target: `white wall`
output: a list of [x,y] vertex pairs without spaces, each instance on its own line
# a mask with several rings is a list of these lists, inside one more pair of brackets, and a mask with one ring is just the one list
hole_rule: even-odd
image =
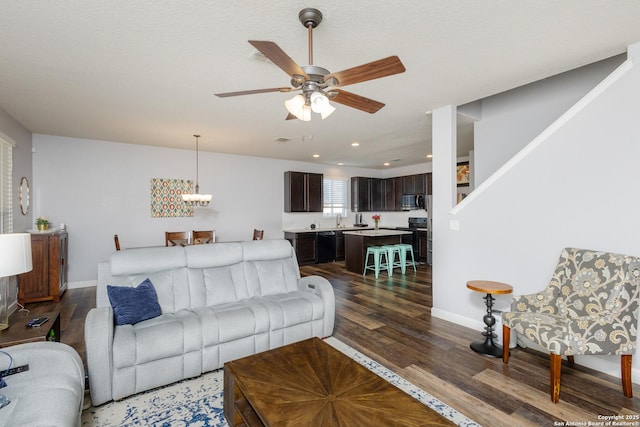
[[[199,180],[201,192],[213,193],[212,205],[207,208],[197,208],[193,217],[175,218],[152,218],[150,212],[150,178],[195,179],[195,151],[182,150],[35,134],[33,138],[33,182],[32,189],[34,216],[47,216],[55,227],[64,222],[69,232],[69,280],[74,287],[96,280],[98,262],[107,258],[114,249],[113,235],[118,233],[122,247],[164,245],[164,232],[170,230],[215,229],[218,241],[249,240],[254,228],[264,229],[266,239],[283,238],[283,225],[307,224],[318,218],[318,214],[284,214],[284,171],[291,170],[323,173],[326,177],[376,176],[380,171],[359,168],[331,167],[312,163],[287,161],[204,152],[200,152]],[[406,213],[385,215],[387,221],[382,225],[406,224]]]
[[476,186],[488,177],[594,87],[626,59],[626,55],[619,55],[578,69],[561,74],[481,100],[481,120],[475,122],[474,131],[475,167],[473,171]]
[[[636,224],[640,201],[637,196],[637,160],[640,156],[640,127],[636,126],[640,113],[640,70],[628,61],[614,74],[613,83],[601,85],[547,131],[538,137],[519,154],[481,184],[472,194],[453,210],[443,204],[437,205],[436,192],[450,190],[442,180],[434,179],[434,220],[433,315],[482,330],[481,320],[485,310],[481,295],[466,288],[466,281],[476,279],[496,280],[512,284],[516,295],[541,291],[549,281],[562,248],[573,246],[640,256],[640,228]],[[619,376],[619,358],[576,357],[576,362]],[[494,120],[512,110],[515,99],[506,99],[503,108],[493,107],[490,113],[483,110],[483,120]],[[497,308],[509,307],[510,296],[498,296]],[[486,157],[476,145],[476,167]],[[639,380],[640,359],[634,361],[635,381]],[[459,220],[460,231],[450,230],[450,220]],[[540,84],[535,91],[557,90]],[[434,172],[441,168],[434,156]],[[638,44],[629,51],[638,50]],[[519,102],[527,103],[526,97]],[[443,144],[442,140],[433,143]]]

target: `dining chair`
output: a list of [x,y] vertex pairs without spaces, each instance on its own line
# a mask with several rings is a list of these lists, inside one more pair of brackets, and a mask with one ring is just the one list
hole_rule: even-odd
[[177,232],[165,232],[165,246],[177,246],[175,245],[184,246],[191,244],[191,231],[179,231]]
[[264,230],[262,230],[254,229],[253,234],[253,240],[263,240],[264,234]]
[[215,231],[211,230],[205,231],[192,231],[192,244],[196,245],[200,244],[204,244],[215,243]]
[[120,251],[120,247],[119,238],[117,234],[114,234],[114,240],[116,251]]

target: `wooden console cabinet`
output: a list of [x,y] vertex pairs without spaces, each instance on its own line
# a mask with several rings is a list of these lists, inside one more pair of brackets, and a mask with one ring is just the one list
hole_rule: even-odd
[[66,231],[60,230],[58,231],[32,233],[31,237],[33,270],[29,272],[19,275],[18,288],[18,300],[21,304],[51,300],[58,303],[61,296],[67,287],[68,236]]

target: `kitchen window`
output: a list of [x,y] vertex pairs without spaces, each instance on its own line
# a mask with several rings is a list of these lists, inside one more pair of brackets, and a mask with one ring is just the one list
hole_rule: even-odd
[[323,178],[323,217],[334,217],[339,214],[344,218],[347,214],[347,179],[341,178],[337,179],[327,178]]

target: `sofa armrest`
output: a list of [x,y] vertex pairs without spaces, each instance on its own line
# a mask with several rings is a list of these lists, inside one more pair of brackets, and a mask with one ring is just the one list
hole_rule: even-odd
[[335,314],[335,297],[332,285],[328,280],[320,276],[307,276],[299,279],[298,284],[299,290],[312,293],[318,296],[323,300],[324,304],[325,316],[324,329],[323,333],[325,337],[331,336],[334,328]]
[[113,367],[112,352],[114,332],[114,317],[111,305],[106,307],[100,307],[91,309],[86,317],[85,324],[85,339],[87,364],[92,403],[96,406],[106,402],[112,400],[112,383]]

